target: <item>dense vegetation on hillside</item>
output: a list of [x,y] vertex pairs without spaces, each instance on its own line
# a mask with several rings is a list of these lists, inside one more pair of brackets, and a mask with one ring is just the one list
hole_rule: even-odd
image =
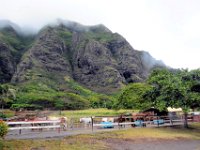
[[200,70],[186,71],[188,70],[179,70],[171,71],[164,69],[155,69],[146,81],[146,83],[132,83],[126,86],[120,91],[116,94],[109,95],[97,93],[85,88],[73,80],[67,79],[65,81],[69,89],[68,91],[63,90],[59,89],[55,86],[49,86],[43,83],[31,82],[23,84],[17,85],[10,85],[8,84],[0,85],[1,105],[14,109],[24,108],[29,109],[42,109],[46,108],[57,109],[74,109],[97,108],[134,109],[138,109],[140,110],[152,107],[155,107],[161,110],[165,109],[168,107],[179,107],[183,108],[184,112],[188,112],[189,109],[200,108]]
[[78,23],[67,21],[61,21],[54,25],[49,25],[44,27],[37,33],[33,35],[27,34],[21,28],[14,24],[9,22],[4,22],[2,27],[2,21],[0,21],[1,26],[0,31],[0,83],[3,90],[1,92],[1,106],[16,109],[22,108],[31,109],[41,109],[45,108],[58,109],[78,109],[102,107],[112,108],[115,103],[120,90],[129,83],[141,82],[146,79],[151,69],[158,65],[165,66],[154,59],[151,55],[144,51],[136,51],[122,36],[117,33],[113,33],[103,25],[89,26],[85,26]]
[[[71,110],[75,109],[96,108],[112,108],[115,98],[115,96],[107,95],[94,92],[81,86],[77,83],[74,81],[69,81],[68,85],[71,91],[62,91],[58,89],[53,88],[41,83],[30,82],[30,83],[23,84],[16,86],[6,84],[0,86],[1,100],[1,104],[3,107],[10,108],[18,110],[21,108],[30,109],[28,110],[38,109],[42,109],[46,108],[53,109],[62,109]],[[9,94],[11,90],[12,92],[13,93]]]

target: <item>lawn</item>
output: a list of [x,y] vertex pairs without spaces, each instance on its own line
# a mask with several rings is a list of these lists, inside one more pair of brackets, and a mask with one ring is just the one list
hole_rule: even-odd
[[[126,110],[128,109],[117,110],[102,108],[98,109],[92,109],[80,110],[62,111],[61,112],[61,116],[64,116],[70,118],[78,118],[83,117],[100,116],[117,116],[121,114],[130,114],[134,112],[139,112],[136,110]],[[52,112],[51,116],[60,116],[59,112],[57,111],[53,113]]]
[[7,117],[13,117],[15,114],[15,112],[11,110],[7,109],[1,110],[1,112]]
[[123,143],[123,141],[128,142],[126,141],[133,142],[139,141],[142,142],[149,141],[153,141],[160,140],[158,141],[169,140],[175,140],[173,141],[180,140],[200,140],[200,123],[190,124],[191,129],[183,129],[182,127],[170,128],[172,127],[162,128],[134,128],[126,130],[121,130],[109,132],[104,132],[100,133],[90,134],[71,136],[60,139],[56,139],[24,140],[7,140],[3,142],[1,140],[0,148],[4,150],[93,150],[93,149],[97,150],[112,149],[110,144],[117,143]]

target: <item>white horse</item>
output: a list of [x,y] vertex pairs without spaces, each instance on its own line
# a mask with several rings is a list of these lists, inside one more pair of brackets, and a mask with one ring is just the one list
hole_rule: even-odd
[[113,117],[110,117],[106,118],[102,118],[102,122],[114,122],[114,118]]
[[92,119],[88,117],[83,117],[85,118],[80,118],[80,123],[84,123],[84,127],[86,128],[87,126],[91,126],[92,120]]

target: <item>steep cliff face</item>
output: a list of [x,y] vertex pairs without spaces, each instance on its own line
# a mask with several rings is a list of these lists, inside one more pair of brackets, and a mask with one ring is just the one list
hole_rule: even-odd
[[67,52],[67,49],[55,30],[56,29],[50,28],[52,27],[47,27],[47,28],[40,32],[32,46],[23,56],[20,63],[18,64],[17,69],[12,79],[12,82],[23,82],[29,80],[34,80],[40,78],[49,78],[53,80],[55,76],[56,78],[61,77],[65,75],[69,75],[71,74],[71,70],[69,62],[64,56]]
[[15,63],[12,59],[11,51],[9,46],[5,43],[4,42],[0,42],[0,83],[5,83],[10,81],[15,71],[16,64]]
[[[145,77],[143,73],[143,67],[139,53],[132,48],[127,41],[118,34],[114,34],[110,32],[106,32],[99,36],[96,32],[90,32],[85,34],[81,33],[74,33],[73,36],[74,39],[80,39],[78,40],[73,40],[73,48],[76,50],[73,50],[73,75],[74,79],[85,85],[89,87],[100,89],[114,89],[121,88],[122,85],[126,83],[142,81]],[[87,36],[89,33],[92,38]]]
[[[11,36],[9,36],[18,41],[18,45],[25,45],[18,49],[8,42],[6,44],[0,37],[0,83],[5,82],[22,83],[34,80],[39,81],[51,80],[55,82],[55,84],[67,86],[66,79],[72,79],[85,86],[95,91],[106,93],[111,93],[121,88],[124,84],[142,81],[146,78],[150,70],[159,63],[148,54],[145,52],[138,51],[132,48],[130,44],[120,35],[116,33],[113,33],[103,25],[91,26],[85,26],[71,22],[66,23],[60,23],[56,25],[44,27],[34,38],[29,38],[28,42],[16,34]],[[16,55],[19,55],[18,60],[14,59]],[[144,56],[148,55],[148,60],[147,62]],[[147,65],[154,61],[151,66]],[[15,53],[11,54],[14,48]]]
[[24,50],[24,44],[26,44],[26,42],[25,40],[23,44],[22,42],[22,38],[20,38],[15,30],[10,26],[7,26],[3,28],[0,28],[0,83],[3,83],[10,82],[11,79],[16,69],[17,63],[19,63],[20,59],[21,56]]

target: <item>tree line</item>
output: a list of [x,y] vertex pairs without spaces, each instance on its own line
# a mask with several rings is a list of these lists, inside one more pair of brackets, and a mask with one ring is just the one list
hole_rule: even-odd
[[154,69],[148,78],[145,83],[135,83],[127,86],[123,91],[119,97],[115,106],[117,109],[123,108],[140,109],[144,109],[152,107],[156,108],[160,110],[164,110],[168,107],[177,108],[182,108],[184,115],[184,127],[188,127],[187,119],[187,115],[190,109],[200,109],[200,69],[190,71],[186,70],[180,70],[158,69]]

